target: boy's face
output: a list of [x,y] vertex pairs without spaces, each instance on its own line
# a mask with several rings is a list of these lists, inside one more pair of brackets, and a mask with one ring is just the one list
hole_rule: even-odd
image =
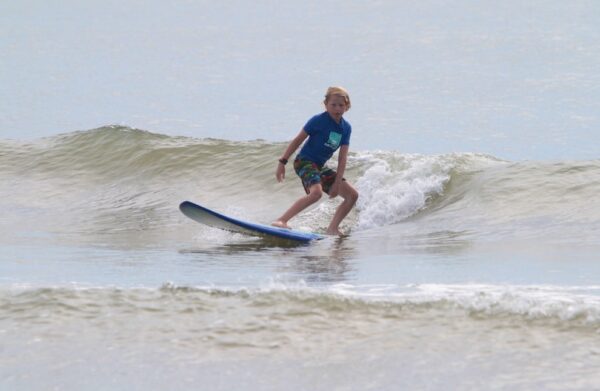
[[325,105],[326,106],[326,110],[332,118],[339,122],[343,115],[347,110],[348,108],[344,97],[337,95],[330,96],[330,97]]

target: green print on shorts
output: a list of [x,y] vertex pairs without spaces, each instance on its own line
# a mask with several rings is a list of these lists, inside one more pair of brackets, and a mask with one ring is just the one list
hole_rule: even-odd
[[342,134],[340,133],[335,132],[331,131],[329,135],[329,138],[325,145],[333,149],[335,149],[338,147],[342,137]]

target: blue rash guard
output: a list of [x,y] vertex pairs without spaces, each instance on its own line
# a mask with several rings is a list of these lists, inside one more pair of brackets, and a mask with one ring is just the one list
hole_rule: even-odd
[[341,145],[349,145],[351,130],[351,124],[342,118],[339,124],[326,112],[313,116],[306,124],[303,129],[309,136],[306,142],[298,155],[299,158],[309,160],[317,164],[322,167],[326,162]]

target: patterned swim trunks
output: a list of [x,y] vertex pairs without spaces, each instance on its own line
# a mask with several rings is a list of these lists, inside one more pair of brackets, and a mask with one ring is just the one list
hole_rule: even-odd
[[330,189],[336,178],[337,173],[333,169],[320,167],[315,163],[309,160],[296,158],[294,162],[294,168],[296,173],[300,178],[306,193],[309,194],[309,189],[313,184],[321,183],[324,192],[328,194]]

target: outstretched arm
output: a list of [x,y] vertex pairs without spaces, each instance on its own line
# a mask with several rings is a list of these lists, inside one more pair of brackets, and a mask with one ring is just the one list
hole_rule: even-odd
[[[291,156],[298,148],[304,141],[308,136],[308,135],[303,128],[294,139],[290,143],[281,157],[281,159],[287,161]],[[276,173],[276,177],[278,182],[282,182],[285,177],[285,165],[281,163],[278,163]]]

